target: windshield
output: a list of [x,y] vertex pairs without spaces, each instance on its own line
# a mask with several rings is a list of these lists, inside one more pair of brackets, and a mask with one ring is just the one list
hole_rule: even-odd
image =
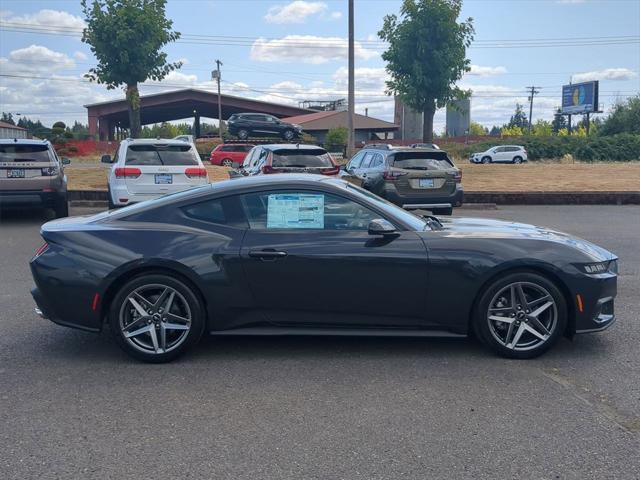
[[0,163],[27,162],[45,162],[49,163],[51,160],[47,145],[36,145],[14,144],[7,145],[0,145]]
[[411,213],[384,199],[362,188],[348,182],[347,188],[367,198],[371,202],[375,203],[377,207],[390,215],[399,219],[409,226],[412,230],[419,231],[427,230],[428,224],[423,218]]
[[128,147],[125,164],[129,165],[148,166],[156,166],[160,165],[171,166],[198,165],[198,160],[191,145],[187,144],[183,145],[173,145],[151,144],[149,145],[132,145]]
[[332,161],[329,155],[324,149],[310,150],[303,150],[294,149],[290,150],[279,150],[273,153],[272,167],[332,167],[333,165]]
[[398,152],[393,157],[393,167],[405,169],[430,170],[440,170],[454,168],[452,163],[444,152]]

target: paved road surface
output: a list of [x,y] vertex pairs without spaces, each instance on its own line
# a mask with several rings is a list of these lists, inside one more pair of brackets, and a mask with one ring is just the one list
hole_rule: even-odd
[[543,224],[576,234],[609,248],[621,257],[617,325],[605,333],[565,340],[543,358],[531,361],[511,361],[494,357],[471,340],[351,338],[236,338],[207,339],[195,351],[172,365],[145,365],[127,358],[106,334],[94,335],[59,327],[35,317],[29,291],[32,285],[27,262],[40,243],[37,232],[44,219],[41,214],[6,214],[0,221],[0,478],[44,478],[388,479],[409,478],[530,478],[535,479],[640,478],[640,210],[639,206],[504,207],[498,210],[465,212],[474,216],[490,216]]

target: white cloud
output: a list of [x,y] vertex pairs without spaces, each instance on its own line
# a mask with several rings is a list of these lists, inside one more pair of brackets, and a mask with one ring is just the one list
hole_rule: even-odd
[[82,18],[71,14],[65,11],[44,9],[32,14],[18,15],[12,15],[7,12],[1,17],[3,22],[36,26],[50,27],[53,25],[72,30],[84,29],[86,25]]
[[507,73],[507,69],[503,66],[498,66],[494,67],[490,66],[470,65],[471,70],[464,75],[473,76],[479,76],[483,77],[503,75],[503,74]]
[[76,60],[83,61],[87,60],[88,56],[84,53],[79,51],[75,51],[73,55]]
[[309,17],[314,16],[327,17],[331,19],[337,19],[341,18],[341,13],[336,11],[329,13],[327,3],[320,1],[310,1],[296,0],[286,5],[277,5],[270,7],[264,18],[269,23],[282,24],[305,23]]
[[625,68],[610,68],[602,70],[580,73],[572,76],[572,80],[575,82],[581,82],[593,80],[607,80],[622,81],[631,79],[637,77],[637,73],[632,70]]
[[[299,62],[315,64],[320,64],[335,60],[343,60],[347,58],[348,52],[348,46],[347,39],[339,37],[324,37],[309,35],[288,35],[280,39],[269,40],[259,37],[252,46],[250,55],[252,60],[264,62]],[[364,48],[361,43],[355,41],[355,57],[362,60],[367,60],[379,55],[376,51]]]
[[27,47],[11,51],[7,57],[0,58],[0,68],[3,72],[8,74],[21,73],[46,73],[64,70],[74,68],[75,64],[74,60],[65,54],[60,52],[53,51],[46,47],[39,45],[31,45]]
[[[386,87],[385,82],[389,77],[384,67],[379,67],[373,68],[363,67],[354,69],[355,85],[356,91],[361,91],[365,90],[377,93],[383,94],[385,87]],[[334,74],[332,78],[335,82],[337,87],[346,90],[348,86],[348,71],[347,67],[340,67]]]

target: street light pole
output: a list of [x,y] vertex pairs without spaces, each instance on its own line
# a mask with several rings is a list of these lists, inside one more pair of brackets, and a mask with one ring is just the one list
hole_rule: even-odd
[[219,132],[219,139],[222,144],[223,141],[223,127],[222,116],[221,93],[221,73],[220,68],[222,64],[221,60],[216,60],[217,70],[217,82],[218,104],[218,110]]
[[355,100],[354,51],[354,0],[349,0],[348,7],[348,132],[347,157],[349,158],[354,154],[355,140],[354,124],[355,106]]

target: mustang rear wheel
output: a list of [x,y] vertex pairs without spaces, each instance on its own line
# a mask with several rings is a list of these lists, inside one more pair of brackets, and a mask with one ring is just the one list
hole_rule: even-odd
[[111,330],[118,344],[126,353],[140,360],[156,363],[166,362],[174,359],[199,340],[202,334],[204,325],[203,314],[204,310],[194,292],[185,284],[169,276],[158,274],[151,274],[134,278],[123,287],[115,297],[111,305],[109,316]]
[[475,328],[481,340],[499,354],[512,358],[533,358],[543,353],[551,347],[564,332],[567,322],[567,310],[566,303],[562,294],[553,282],[538,274],[523,272],[510,274],[493,282],[484,292],[478,304],[475,314]]

